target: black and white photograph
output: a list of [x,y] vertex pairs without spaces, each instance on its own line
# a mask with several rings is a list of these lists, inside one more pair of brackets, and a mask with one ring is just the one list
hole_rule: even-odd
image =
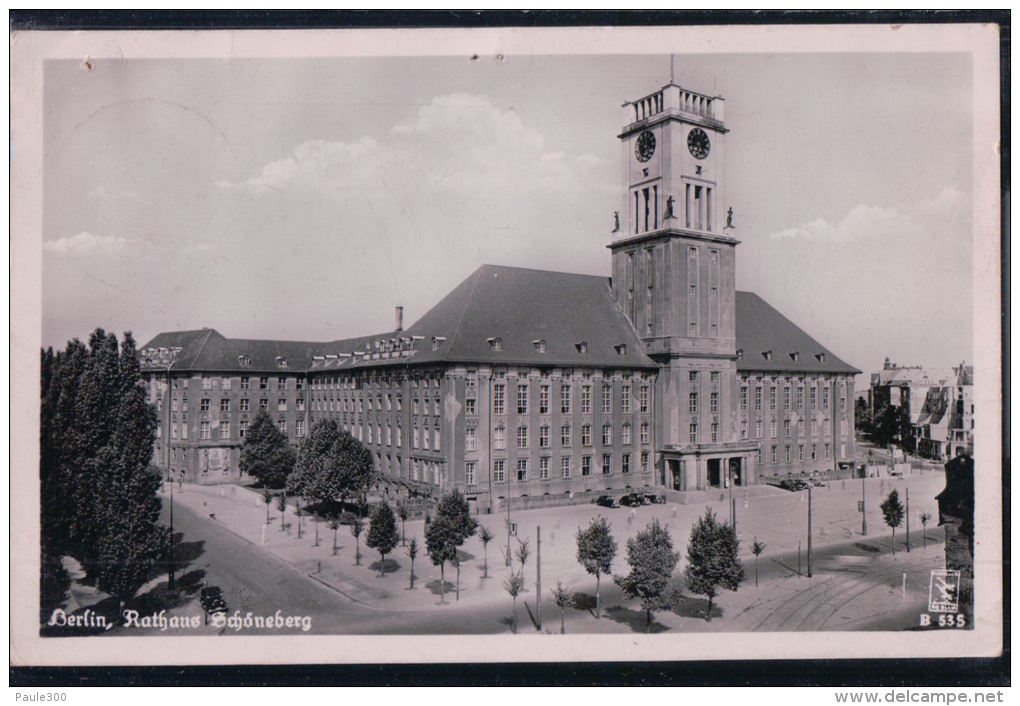
[[1002,650],[1002,415],[1000,335],[999,31],[995,24],[231,32],[25,32],[12,37],[12,664],[69,664],[657,660],[996,656]]

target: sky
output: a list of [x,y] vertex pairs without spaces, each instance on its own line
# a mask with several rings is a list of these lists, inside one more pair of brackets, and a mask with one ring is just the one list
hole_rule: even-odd
[[[212,327],[227,337],[326,340],[392,330],[394,305],[403,305],[408,326],[484,262],[608,276],[610,233],[622,190],[618,132],[628,120],[621,103],[653,93],[669,81],[669,56],[519,56],[205,60],[94,60],[89,71],[78,61],[48,61],[44,72],[43,281],[43,345],[61,346],[98,328],[133,333],[140,345],[160,331]],[[844,360],[869,374],[888,356],[896,363],[947,366],[972,360],[972,75],[968,54],[786,54],[678,55],[672,64],[677,84],[726,99],[725,192],[737,226],[737,289],[754,291]]]

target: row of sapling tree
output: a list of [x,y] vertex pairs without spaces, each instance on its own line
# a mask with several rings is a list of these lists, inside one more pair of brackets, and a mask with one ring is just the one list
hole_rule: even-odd
[[70,341],[65,350],[56,352],[51,348],[41,351],[40,469],[40,514],[43,611],[59,605],[61,556],[75,557],[98,587],[117,599],[122,608],[149,579],[171,540],[167,529],[159,523],[161,503],[157,494],[161,479],[159,470],[151,465],[157,422],[155,410],[146,400],[135,343],[129,332],[119,344],[116,335],[97,328],[86,345],[77,339]]
[[450,493],[442,497],[437,505],[435,518],[430,521],[425,531],[426,549],[434,565],[439,565],[441,572],[441,603],[445,603],[445,565],[449,560],[455,563],[457,572],[456,595],[459,602],[460,584],[460,558],[459,549],[467,539],[475,533],[479,523],[471,516],[469,505],[459,490],[455,489]]

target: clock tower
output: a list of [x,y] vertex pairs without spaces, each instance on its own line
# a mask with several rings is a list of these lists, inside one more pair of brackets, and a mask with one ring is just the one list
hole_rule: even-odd
[[735,232],[727,216],[723,172],[726,129],[723,119],[724,99],[691,91],[671,82],[652,94],[624,104],[626,123],[618,136],[622,146],[622,201],[611,245],[613,294],[643,340],[646,353],[660,364],[656,388],[656,443],[662,483],[677,490],[702,490],[711,485],[745,484],[751,481],[747,456],[754,447],[737,439],[736,423]]

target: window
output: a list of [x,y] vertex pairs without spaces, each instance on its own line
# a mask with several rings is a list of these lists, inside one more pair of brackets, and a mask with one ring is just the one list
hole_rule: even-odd
[[[421,437],[423,444],[423,450],[430,450],[430,433],[428,429],[422,429]],[[371,428],[369,425],[368,429],[369,433],[369,442],[371,442]]]
[[609,384],[604,384],[602,390],[602,414],[611,414],[612,410],[612,386]]
[[396,429],[396,446],[402,446],[402,428],[399,424]]
[[640,427],[640,443],[644,445],[649,444],[649,427],[648,423],[642,423]]
[[718,442],[718,423],[713,422],[710,426],[710,430],[711,440],[714,443]]
[[301,438],[305,436],[305,423],[303,419],[297,419],[295,423],[295,433],[296,437]]
[[238,430],[240,439],[244,438],[246,434],[248,425],[248,420],[243,419],[239,421],[239,426]]
[[277,390],[285,390],[287,387],[287,378],[283,376],[279,376],[277,380]]
[[200,401],[200,412],[210,412],[210,398],[202,398]]
[[602,459],[602,471],[603,475],[611,475],[612,471],[611,455],[603,454]]
[[621,443],[624,445],[629,445],[632,443],[631,434],[631,424],[624,424],[621,429]]
[[762,407],[762,386],[755,386],[755,396],[754,407],[755,411],[761,411]]
[[804,436],[805,424],[804,420],[802,417],[798,419],[797,426],[797,435]]
[[798,458],[799,462],[804,460],[804,447],[801,443],[801,445],[798,445]]
[[649,454],[646,452],[641,452],[641,472],[648,472],[649,469],[648,464]]
[[231,390],[231,385],[232,379],[228,377],[221,377],[221,389],[226,390]]
[[688,330],[689,328],[689,336],[694,337],[696,334],[696,324],[692,322],[693,323],[689,323]]
[[201,382],[201,390],[209,390],[212,386],[212,382],[211,378],[207,377],[202,377]]
[[714,391],[710,393],[710,412],[714,414],[718,412],[719,402],[719,393]]
[[505,449],[506,445],[505,428],[501,426],[494,428],[493,435],[493,445],[495,449]]
[[505,474],[505,460],[501,459],[493,461],[493,472],[494,482],[499,483],[506,483]]
[[582,476],[590,476],[591,472],[591,456],[582,456],[581,471]]
[[773,465],[777,463],[777,446],[773,445],[770,450],[770,458]]
[[825,459],[830,459],[831,455],[830,446],[829,442],[824,445],[824,449]]
[[788,385],[783,388],[783,410],[789,410],[791,406],[790,392],[790,388]]
[[[438,451],[440,450],[440,445],[441,437],[439,429],[434,429],[433,434],[433,450]],[[381,443],[381,438],[378,442]],[[379,429],[381,433],[381,426]]]
[[230,412],[230,398],[220,398],[220,412]]
[[810,436],[817,436],[817,424],[815,419],[811,419],[809,423]]
[[742,385],[740,389],[740,412],[747,412],[748,400],[748,388],[746,385]]
[[540,448],[549,448],[549,434],[550,430],[548,426],[544,425],[540,427],[539,444]]
[[762,420],[758,419],[760,420],[756,420],[755,433],[755,439],[763,439],[763,427]]
[[770,437],[774,439],[777,438],[777,419],[770,419]]
[[689,371],[689,381],[692,382],[697,382],[699,377],[698,371],[694,370],[690,370],[692,371]]
[[539,414],[549,414],[549,385],[540,385],[539,408]]
[[809,389],[809,406],[811,410],[816,409],[816,388],[812,385]]
[[467,398],[465,401],[465,414],[472,416],[476,415],[476,398]]
[[790,438],[791,434],[791,424],[789,419],[785,419],[783,424],[784,428],[784,437]]
[[501,383],[493,384],[493,414],[498,415],[503,415],[505,412],[505,384]]
[[561,478],[566,479],[570,477],[570,457],[561,457]]
[[817,456],[817,444],[812,444],[811,447],[810,458],[812,461],[816,460]]
[[581,426],[581,440],[582,446],[589,447],[591,446],[591,425],[586,424]]
[[591,414],[591,385],[583,385],[581,393],[581,414]]
[[569,424],[561,426],[561,446],[565,447],[569,447],[571,444],[571,426]]
[[278,411],[287,411],[287,402],[286,398],[278,398]]
[[305,411],[305,399],[300,397],[295,400],[295,407],[296,411],[301,412]]
[[280,417],[278,420],[278,426],[279,430],[285,434],[287,433],[287,425],[286,418]]
[[526,482],[528,479],[528,459],[517,459],[517,478],[518,482]]
[[777,407],[777,387],[773,385],[769,389],[769,411],[775,411]]
[[240,390],[246,390],[250,389],[250,378],[246,376],[242,376],[240,379]]
[[475,451],[477,445],[476,428],[470,427],[465,429],[465,451]]
[[612,446],[612,425],[604,425],[602,431],[602,446]]
[[571,414],[571,385],[568,383],[561,383],[561,414]]
[[528,385],[525,383],[518,383],[517,388],[517,414],[527,414],[528,410]]
[[246,398],[241,398],[239,401],[239,410],[242,412],[248,412],[250,409],[250,399]]
[[231,439],[231,431],[230,424],[229,420],[225,420],[220,423],[219,430],[221,439]]
[[825,385],[822,389],[822,409],[826,412],[829,408],[829,388]]
[[204,440],[210,439],[210,423],[207,421],[202,421],[200,425],[200,438]]
[[539,459],[540,465],[540,480],[549,480],[549,471],[550,459],[547,457],[543,457]]
[[748,440],[748,423],[746,419],[745,420],[741,420],[740,435],[741,440]]
[[305,390],[305,382],[304,378],[295,378],[295,384],[296,390],[301,391]]
[[799,410],[803,408],[804,396],[804,388],[802,385],[798,385],[796,389],[796,408]]
[[831,425],[831,421],[829,417],[824,418],[824,435],[827,437],[831,435],[832,428]]
[[476,462],[465,462],[465,482],[467,486],[472,486],[476,485]]
[[621,473],[626,474],[630,473],[630,454],[623,454],[621,460]]
[[631,391],[630,385],[623,385],[621,388],[621,412],[624,414],[631,414],[631,399],[630,395]]
[[691,423],[689,426],[689,441],[692,445],[698,443],[698,427],[697,423]]
[[640,387],[639,397],[640,413],[646,413],[649,411],[649,389],[647,385],[644,385]]
[[[412,448],[417,449],[420,443],[420,433],[418,427],[413,427],[412,432]],[[500,449],[501,447],[496,446]]]
[[269,377],[259,377],[259,390],[267,390],[269,385]]
[[693,414],[697,414],[698,410],[698,392],[690,392],[689,395],[689,413]]
[[786,463],[790,463],[791,459],[791,446],[786,444],[785,449],[785,461]]
[[845,411],[846,407],[846,390],[845,386],[840,385],[840,392],[839,411]]
[[527,448],[528,442],[528,429],[525,425],[517,428],[517,448]]

